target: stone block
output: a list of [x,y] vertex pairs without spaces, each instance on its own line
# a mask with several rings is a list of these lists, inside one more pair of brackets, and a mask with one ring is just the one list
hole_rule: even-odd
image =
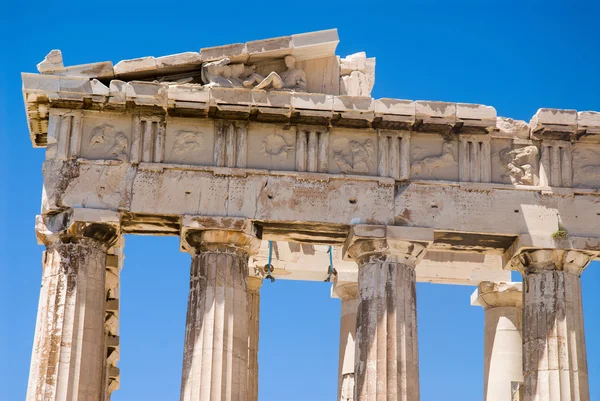
[[231,63],[243,62],[247,61],[248,57],[248,53],[245,44],[240,43],[228,45],[212,47],[208,48],[203,48],[200,50],[200,54],[203,61],[206,62],[218,60],[224,58],[229,58],[231,61]]
[[113,64],[109,61],[104,62],[100,62],[85,64],[45,70],[43,74],[48,74],[62,76],[91,78],[110,79],[114,78]]
[[578,128],[580,131],[584,129],[587,133],[600,134],[600,112],[589,111],[577,112],[578,124]]
[[126,82],[119,80],[112,80],[109,85],[109,97],[110,95],[109,101],[110,103],[119,104],[125,104],[126,96]]
[[50,76],[38,74],[24,73],[21,74],[23,86],[23,91],[26,93],[37,92],[42,93],[53,92],[58,93],[60,89],[60,78],[56,76]]
[[367,58],[365,52],[360,52],[345,57],[345,58],[340,59],[340,75],[348,75],[354,71],[360,71],[365,72],[367,67]]
[[132,81],[127,83],[125,87],[126,93],[126,99],[140,105],[152,105],[164,107],[167,107],[168,84],[142,81]]
[[210,104],[222,104],[243,105],[247,105],[249,106],[253,104],[252,91],[251,90],[242,88],[232,88],[210,87]]
[[525,139],[529,139],[530,134],[530,130],[529,126],[525,121],[519,120],[514,120],[510,118],[502,117],[497,117],[496,122],[496,127],[499,129],[493,133],[493,137],[512,138]]
[[488,106],[476,104],[456,103],[456,120],[467,125],[490,126],[496,126],[496,117],[497,117],[495,108]]
[[343,112],[348,111],[362,111],[360,112],[374,111],[374,106],[372,97],[358,96],[335,96],[334,98],[333,111]]
[[403,100],[387,98],[381,98],[373,101],[376,115],[393,115],[411,117],[413,121],[416,113],[415,102],[408,100]]
[[196,102],[203,103],[209,103],[210,97],[210,89],[199,84],[172,84],[168,86],[168,99],[176,101]]
[[249,62],[253,63],[272,58],[280,58],[292,53],[292,40],[291,36],[287,36],[283,37],[269,39],[246,42],[246,49],[249,55]]
[[299,60],[301,60],[331,56],[335,56],[335,50],[339,41],[337,29],[331,29],[329,30],[325,30],[292,35],[292,42],[293,50],[292,54]]
[[57,49],[54,49],[47,54],[43,61],[37,64],[37,68],[40,73],[44,73],[51,70],[63,67],[63,60],[61,51]]
[[562,139],[557,137],[555,133],[571,134],[577,132],[577,111],[573,110],[552,109],[546,108],[540,108],[530,121],[531,132],[535,136],[547,137],[550,139]]
[[92,87],[89,79],[85,78],[71,77],[60,77],[59,82],[59,86],[60,92],[72,93],[91,94],[92,92]]
[[456,121],[456,104],[444,102],[426,101],[417,101],[415,104],[416,119],[421,119],[425,122],[437,124],[454,124]]
[[292,107],[295,109],[318,110],[328,111],[332,111],[334,102],[334,96],[324,94],[304,93],[292,93]]
[[152,56],[134,59],[121,61],[114,66],[114,71],[115,77],[126,80],[136,77],[137,78],[155,75],[157,71],[157,64],[156,59]]
[[162,75],[179,73],[189,71],[198,68],[202,65],[202,58],[199,52],[185,52],[183,53],[175,54],[156,58],[157,72]]
[[95,95],[109,96],[110,92],[109,88],[97,79],[94,79],[90,81],[90,85],[92,90],[92,93]]
[[292,102],[292,96],[291,92],[268,91],[256,90],[251,90],[252,98],[252,104],[256,106],[265,107],[271,107],[284,108],[288,109],[291,108]]

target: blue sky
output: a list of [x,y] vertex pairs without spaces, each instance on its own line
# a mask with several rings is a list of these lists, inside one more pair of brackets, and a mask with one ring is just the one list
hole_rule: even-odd
[[[300,1],[269,3],[234,2],[133,2],[7,1],[0,13],[0,134],[3,138],[0,155],[0,401],[24,400],[40,285],[42,248],[34,240],[34,217],[39,211],[42,181],[41,166],[45,152],[30,146],[21,92],[20,72],[35,72],[35,66],[51,49],[60,48],[67,65],[153,55],[160,56],[212,46],[338,27],[341,41],[336,52],[342,56],[363,50],[377,61],[374,97],[472,102],[495,106],[499,115],[528,120],[540,106],[600,111],[600,7],[596,1],[412,2],[320,2]],[[121,349],[121,389],[113,395],[113,401],[178,401],[180,381],[190,256],[179,252],[176,237],[128,237],[126,247],[126,261],[122,276]],[[329,284],[279,281],[263,285],[260,348],[260,401],[330,401],[336,398],[340,302],[329,297]],[[421,401],[481,401],[483,389],[483,310],[468,303],[472,287],[418,284]],[[600,301],[597,286],[600,281],[600,263],[591,265],[582,277],[590,384],[592,400],[600,401]]]

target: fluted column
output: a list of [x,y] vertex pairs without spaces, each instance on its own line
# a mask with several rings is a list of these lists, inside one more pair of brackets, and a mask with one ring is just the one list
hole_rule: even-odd
[[262,284],[262,277],[250,276],[248,279],[248,310],[247,314],[248,318],[248,384],[247,397],[248,401],[258,401],[258,356],[259,334],[260,300],[260,288]]
[[338,379],[338,401],[351,401],[354,399],[355,385],[355,376],[354,372],[356,344],[355,345],[357,311],[359,302],[358,297],[358,283],[345,283],[341,285],[335,284],[332,291],[341,299],[341,305],[340,338]]
[[103,372],[105,361],[105,283],[107,250],[117,237],[117,231],[114,227],[97,224],[69,223],[54,231],[46,226],[44,218],[38,217],[38,238],[47,245],[43,258],[43,270],[37,319],[26,401],[99,401],[104,393]]
[[518,269],[523,274],[523,358],[524,384],[523,395],[525,401],[590,401],[581,294],[580,275],[592,258],[589,254],[578,251],[556,250],[533,250],[522,253],[513,259],[513,268]]
[[248,299],[247,286],[249,253],[258,249],[259,242],[255,237],[242,232],[221,230],[189,231],[186,238],[192,257],[186,328],[181,394],[181,401],[246,401],[248,397],[247,391],[248,371]]
[[362,401],[384,400],[389,401],[419,401],[419,381],[415,265],[424,248],[421,244],[382,238],[383,239],[358,239],[349,246],[347,252],[359,265],[358,280],[359,301],[357,317],[355,369],[356,389],[355,400]]
[[522,324],[522,283],[494,282],[481,282],[471,298],[471,304],[484,307],[484,401],[512,401],[512,382],[519,383],[523,382],[522,363],[522,338],[521,334]]

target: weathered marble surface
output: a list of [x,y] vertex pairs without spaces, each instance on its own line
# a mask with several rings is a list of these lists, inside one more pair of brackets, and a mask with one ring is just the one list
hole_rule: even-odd
[[[119,272],[122,261],[120,234],[180,235],[181,249],[193,254],[181,400],[255,400],[257,371],[258,292],[248,295],[246,282],[264,274],[265,252],[249,259],[261,242],[275,241],[274,277],[319,280],[329,277],[327,254],[317,247],[339,246],[331,278],[343,302],[338,399],[419,400],[415,281],[464,284],[508,280],[511,266],[524,273],[525,400],[589,399],[578,273],[600,253],[598,199],[600,188],[600,112],[540,109],[529,123],[497,116],[494,107],[476,104],[372,98],[375,60],[360,52],[344,58],[336,56],[337,30],[329,30],[209,48],[172,55],[64,67],[61,51],[52,51],[38,67],[40,74],[22,74],[24,99],[32,145],[46,148],[42,205],[38,235],[52,256],[46,265],[58,272],[44,278],[28,399],[66,400],[73,391],[86,392],[79,399],[107,400],[119,384]],[[60,336],[86,339],[85,347],[74,349],[43,333],[44,320],[65,319]],[[479,295],[486,304],[487,326],[500,322],[502,307],[492,307],[496,290]],[[75,327],[74,304],[94,320]],[[70,362],[52,360],[53,353],[71,348]],[[357,312],[356,353],[350,352],[355,308]],[[562,345],[553,343],[564,336],[571,346],[566,364]],[[568,335],[550,335],[554,327],[567,327]],[[560,356],[540,357],[541,345]],[[62,281],[75,281],[75,299]],[[65,377],[80,376],[78,391]],[[357,299],[346,303],[355,286]],[[278,244],[288,242],[288,255]],[[94,281],[85,275],[94,269]]]
[[523,358],[522,331],[522,283],[500,282],[481,282],[471,297],[471,304],[480,306],[484,308],[484,401],[503,401],[512,399],[513,383],[523,383],[523,375],[522,362]]

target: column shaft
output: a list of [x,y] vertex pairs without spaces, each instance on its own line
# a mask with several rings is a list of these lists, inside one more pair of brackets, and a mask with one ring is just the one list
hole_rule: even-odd
[[416,283],[414,263],[409,261],[399,262],[378,261],[374,258],[359,267],[358,283],[360,300],[357,319],[356,354],[355,368],[357,401],[419,401],[418,347],[416,301]]
[[185,341],[181,396],[181,401],[245,401],[247,397],[248,349],[247,287],[248,269],[248,254],[237,248],[223,245],[202,250],[193,256],[192,262]]
[[342,305],[341,310],[340,333],[339,367],[338,384],[338,401],[351,401],[354,399],[355,379],[354,371],[356,343],[355,345],[357,310],[359,301],[356,294],[353,296],[347,296],[341,297]]
[[103,392],[103,367],[106,356],[104,352],[105,279],[106,249],[92,240],[81,240],[75,243],[59,241],[48,246],[43,259],[43,275],[27,396],[27,401],[99,401]]
[[484,401],[512,401],[513,383],[523,383],[522,362],[522,283],[492,282],[485,281],[480,283],[477,289],[471,297],[471,304],[484,307]]
[[578,275],[563,271],[551,270],[525,275],[526,290],[524,296],[524,395],[525,401],[590,401],[589,391],[581,295],[580,279]]
[[258,401],[258,357],[259,335],[260,300],[260,287],[262,283],[262,278],[253,276],[248,278],[248,339],[248,376],[247,397],[248,401]]
[[496,307],[494,308],[486,309],[484,317],[484,387],[485,401],[510,401],[512,396],[512,382],[520,383],[523,379],[522,365],[521,308],[513,307]]
[[591,255],[580,251],[552,249],[527,251],[513,258],[512,265],[523,274],[524,285],[523,292],[523,362],[524,377],[523,396],[525,401],[590,401],[581,294],[580,275],[592,259]]

